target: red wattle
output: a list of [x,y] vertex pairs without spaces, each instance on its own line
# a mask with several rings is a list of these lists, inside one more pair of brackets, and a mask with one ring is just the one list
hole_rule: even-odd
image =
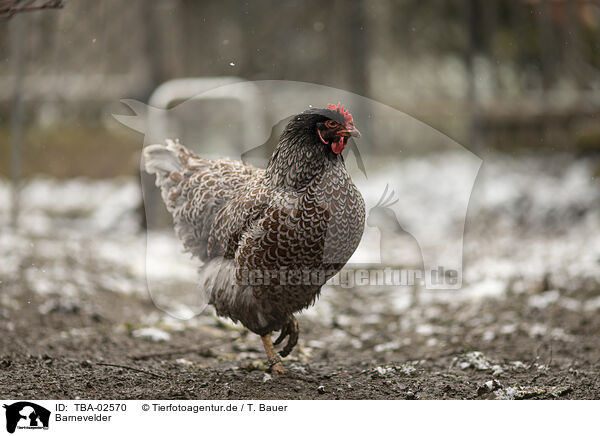
[[336,154],[338,154],[342,152],[345,147],[346,144],[344,144],[344,138],[342,137],[340,137],[338,141],[335,141],[331,143],[332,151]]

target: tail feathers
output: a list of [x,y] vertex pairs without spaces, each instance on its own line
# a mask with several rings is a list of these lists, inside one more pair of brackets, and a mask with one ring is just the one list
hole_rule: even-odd
[[182,178],[182,174],[185,170],[188,159],[193,156],[185,147],[177,142],[167,140],[167,145],[160,144],[147,146],[143,151],[143,159],[146,172],[156,175],[155,185],[160,188],[162,197],[168,210],[172,213],[177,206],[178,195],[172,196],[171,192],[177,185]]
[[179,171],[184,168],[184,166],[179,156],[182,146],[179,144],[170,140],[167,140],[167,145],[158,144],[147,146],[143,152],[145,171],[151,174],[164,175],[175,171]]

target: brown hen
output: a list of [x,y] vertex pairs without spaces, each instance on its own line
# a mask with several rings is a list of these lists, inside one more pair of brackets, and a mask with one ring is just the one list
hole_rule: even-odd
[[365,216],[364,200],[348,174],[341,154],[351,136],[360,136],[351,115],[340,104],[321,109],[311,109],[293,117],[286,127],[266,169],[259,169],[239,161],[227,159],[212,160],[200,158],[177,142],[167,141],[167,145],[152,145],[144,149],[145,171],[156,174],[156,185],[161,188],[162,198],[173,217],[176,232],[187,250],[203,262],[200,272],[200,284],[208,302],[216,308],[217,314],[241,322],[246,328],[261,336],[272,370],[285,373],[270,337],[272,331],[282,330],[274,345],[289,337],[280,355],[287,356],[297,343],[299,330],[294,314],[314,304],[323,284],[340,270],[357,248],[363,232]]

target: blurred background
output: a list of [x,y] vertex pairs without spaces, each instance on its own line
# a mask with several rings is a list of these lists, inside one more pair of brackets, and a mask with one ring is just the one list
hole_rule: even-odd
[[[598,146],[600,10],[597,1],[528,0],[512,1],[451,0],[430,6],[418,1],[344,2],[305,2],[295,1],[250,3],[165,0],[150,2],[133,0],[124,8],[118,1],[65,2],[65,8],[18,14],[0,26],[0,93],[2,138],[0,143],[1,175],[10,176],[10,116],[17,94],[21,98],[24,135],[24,176],[42,173],[59,177],[86,176],[101,178],[130,174],[137,168],[133,154],[138,152],[139,138],[118,127],[109,114],[121,111],[120,98],[133,98],[146,101],[156,87],[167,80],[183,77],[234,76],[249,80],[280,79],[310,82],[339,88],[372,98],[416,117],[477,152],[492,148],[513,151],[518,148],[539,151],[593,152]],[[91,166],[81,155],[97,157]],[[68,154],[70,166],[60,160]]]
[[[112,114],[133,115],[119,100],[125,98],[147,102],[162,83],[181,78],[302,81],[342,89],[388,105],[462,145],[483,160],[469,204],[464,243],[465,285],[458,293],[424,293],[419,304],[411,293],[390,289],[331,290],[305,316],[314,331],[340,330],[330,341],[386,357],[414,351],[411,347],[442,347],[465,340],[488,345],[498,338],[523,338],[523,351],[540,338],[572,344],[590,334],[590,324],[581,327],[572,317],[592,318],[600,309],[600,3],[596,0],[564,0],[330,1],[199,2],[188,0],[64,1],[63,7],[11,14],[9,6],[20,2],[0,0],[0,35],[0,319],[9,331],[19,330],[13,313],[35,300],[37,315],[83,313],[129,320],[119,325],[126,331],[161,342],[179,328],[148,307],[136,313],[130,301],[114,312],[114,298],[146,297],[146,271],[169,283],[192,283],[196,272],[175,261],[179,248],[165,238],[160,260],[144,269],[145,227],[139,179],[139,155],[145,137],[115,121]],[[460,173],[462,156],[418,147],[426,138],[412,135],[409,152],[398,154],[398,142],[382,141],[370,143],[373,154],[400,156],[386,170],[398,179],[402,212],[395,218],[439,228],[461,219],[460,213],[430,214],[431,203],[457,193],[446,188],[448,178],[439,169],[449,162]],[[398,251],[411,236],[398,231],[387,258],[406,267],[418,263],[419,253]],[[388,327],[383,339],[349,330],[385,321]],[[437,325],[450,304],[455,304],[457,329],[450,331]],[[265,130],[282,120],[275,107],[265,109]],[[470,181],[458,179],[461,195],[471,192]],[[75,323],[65,324],[68,335],[84,334]],[[328,342],[313,339],[312,350],[326,348]],[[186,305],[172,308],[187,318]],[[207,317],[199,325],[220,325]],[[412,193],[427,185],[425,196]],[[487,306],[490,299],[508,306]],[[446,245],[442,235],[438,241],[441,250]],[[20,5],[40,6],[41,0]],[[340,296],[354,293],[352,302]],[[207,134],[220,137],[219,129]]]

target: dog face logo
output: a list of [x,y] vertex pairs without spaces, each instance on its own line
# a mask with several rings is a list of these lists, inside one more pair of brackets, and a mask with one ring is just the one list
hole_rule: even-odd
[[6,409],[6,428],[9,433],[14,433],[17,428],[22,429],[48,429],[51,412],[43,407],[31,402],[24,402],[24,401],[2,406]]

